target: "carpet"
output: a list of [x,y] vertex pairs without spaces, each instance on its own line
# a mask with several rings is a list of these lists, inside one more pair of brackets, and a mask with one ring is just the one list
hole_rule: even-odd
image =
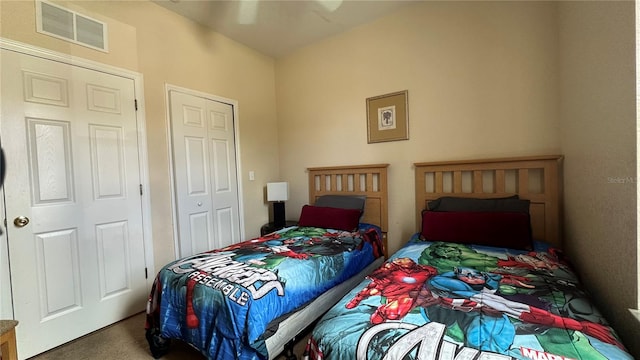
[[[140,313],[131,317],[82,337],[29,359],[32,360],[94,360],[99,359],[122,360],[153,360],[145,336],[145,313]],[[160,359],[169,360],[203,360],[205,357],[185,343],[178,341],[172,341],[171,351]],[[294,347],[294,353],[301,359],[308,337],[304,336]],[[276,360],[284,360],[285,356],[281,355]]]

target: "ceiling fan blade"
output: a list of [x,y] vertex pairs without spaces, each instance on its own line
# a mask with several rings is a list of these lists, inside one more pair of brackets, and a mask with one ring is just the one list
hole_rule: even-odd
[[344,0],[316,0],[316,2],[320,4],[324,9],[330,12],[334,12],[336,10],[342,5],[343,1]]
[[238,16],[237,20],[239,24],[247,25],[252,24],[256,22],[258,7],[258,0],[240,0],[239,5],[238,12]]

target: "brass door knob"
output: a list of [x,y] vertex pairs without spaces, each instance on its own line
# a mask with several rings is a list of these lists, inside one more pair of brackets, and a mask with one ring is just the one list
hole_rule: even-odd
[[22,227],[26,226],[29,222],[29,218],[24,216],[19,216],[14,219],[14,225],[17,227]]

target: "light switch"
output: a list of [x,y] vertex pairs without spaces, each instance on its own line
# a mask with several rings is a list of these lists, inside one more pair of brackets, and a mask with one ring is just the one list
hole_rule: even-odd
[[249,171],[249,179],[250,181],[254,181],[255,179],[255,172],[253,171]]

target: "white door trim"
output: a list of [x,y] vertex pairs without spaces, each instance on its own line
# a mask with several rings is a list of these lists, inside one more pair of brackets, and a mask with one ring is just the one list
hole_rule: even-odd
[[[139,73],[66,54],[61,53],[0,37],[0,48],[7,50],[38,57],[101,72],[126,78],[133,80],[135,89],[135,96],[137,100],[137,132],[140,180],[143,188],[141,198],[144,242],[145,264],[147,271],[147,287],[150,288],[155,272],[153,253],[153,245],[151,215],[150,188],[148,165],[148,159],[146,135],[146,124],[145,105],[143,89],[143,75]],[[1,291],[9,291],[3,284]],[[10,310],[13,314],[13,306]]]
[[[240,236],[241,241],[245,238],[243,201],[242,178],[240,150],[239,124],[238,111],[238,101],[231,99],[169,84],[165,84],[166,123],[168,138],[168,150],[169,166],[171,170],[174,167],[172,152],[173,146],[170,113],[170,91],[172,90],[195,96],[202,97],[211,100],[228,104],[232,106],[234,121],[233,120],[235,142],[236,168],[236,174],[238,181],[238,201]],[[172,212],[172,220],[174,243],[174,257],[179,258],[179,241],[177,221],[178,212],[177,203],[175,196],[175,181],[173,171],[170,171],[171,200]]]

